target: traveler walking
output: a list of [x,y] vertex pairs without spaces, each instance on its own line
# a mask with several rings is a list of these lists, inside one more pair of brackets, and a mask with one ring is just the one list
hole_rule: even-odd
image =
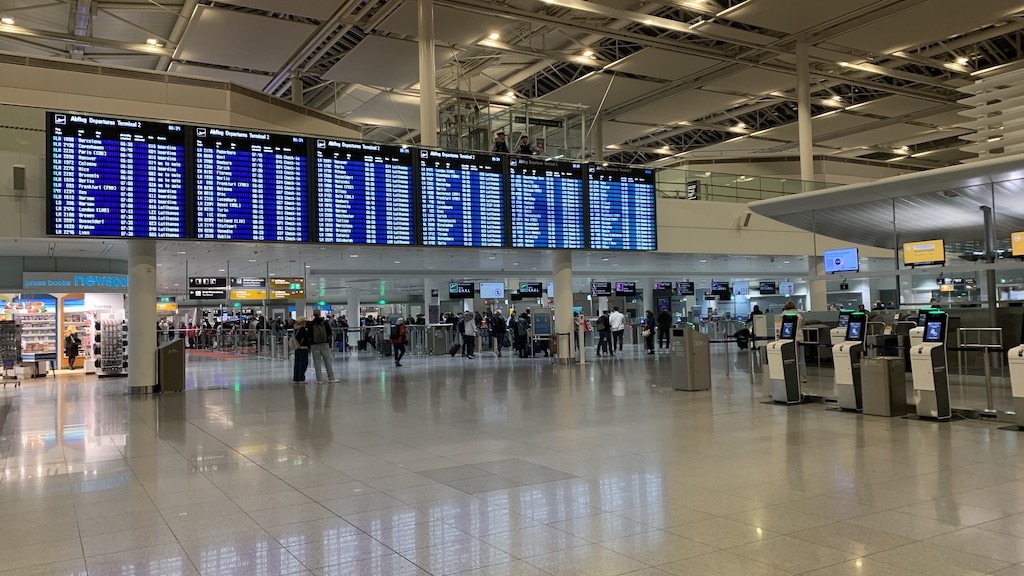
[[597,356],[601,356],[602,350],[609,355],[614,356],[612,341],[612,336],[610,320],[610,310],[605,310],[602,315],[597,318],[596,325],[598,332]]
[[475,351],[476,339],[478,331],[473,312],[466,311],[464,315],[462,325],[463,341],[467,359],[473,359],[475,356]]
[[654,354],[654,343],[656,324],[656,318],[651,310],[647,310],[645,314],[642,333],[645,343],[645,349],[648,354]]
[[406,352],[407,332],[406,322],[404,318],[398,318],[392,329],[390,336],[390,341],[392,345],[394,356],[394,362],[396,367],[402,366],[401,361]]
[[667,307],[663,307],[657,317],[658,341],[658,349],[669,348],[670,344],[670,332],[672,325],[672,317]]
[[616,305],[609,316],[610,328],[612,332],[612,349],[622,352],[623,348],[624,333],[626,326],[626,320],[625,315],[620,312]]
[[321,314],[321,310],[314,310],[314,317],[309,330],[311,337],[311,345],[310,352],[313,362],[317,383],[322,385],[324,383],[322,371],[326,367],[327,383],[337,383],[333,369],[333,355],[330,344],[330,330],[329,326]]

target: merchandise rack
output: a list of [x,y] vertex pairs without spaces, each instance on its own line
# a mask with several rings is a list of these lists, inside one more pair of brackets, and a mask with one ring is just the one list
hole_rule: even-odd
[[94,322],[93,347],[94,363],[97,375],[101,377],[108,376],[121,376],[126,374],[128,365],[127,358],[127,323],[122,320],[105,320]]
[[15,380],[15,387],[19,387],[21,383],[19,378],[16,374],[12,375],[17,364],[21,359],[21,328],[14,320],[2,320],[0,323],[0,362],[2,362],[2,379],[6,388],[8,381]]

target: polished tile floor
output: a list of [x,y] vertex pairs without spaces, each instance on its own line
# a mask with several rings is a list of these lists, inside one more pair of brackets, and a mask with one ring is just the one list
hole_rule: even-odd
[[0,575],[286,575],[486,575],[490,576],[651,575],[1024,575],[1024,471],[1019,434],[998,429],[997,422],[959,421],[943,424],[830,412],[819,403],[788,407],[763,404],[762,384],[716,363],[713,392],[674,392],[665,356],[628,353],[574,368],[483,353],[475,359],[407,357],[402,369],[369,356],[337,360],[341,384],[292,386],[289,365],[282,361],[189,359],[189,393],[148,397],[124,396],[124,380],[98,380],[78,372],[0,390]]

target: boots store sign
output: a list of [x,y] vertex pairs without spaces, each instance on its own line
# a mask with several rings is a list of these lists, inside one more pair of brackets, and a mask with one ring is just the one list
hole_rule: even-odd
[[127,293],[128,289],[128,275],[101,273],[97,274],[81,273],[27,273],[23,274],[23,289],[49,292],[68,293],[95,293],[104,292]]

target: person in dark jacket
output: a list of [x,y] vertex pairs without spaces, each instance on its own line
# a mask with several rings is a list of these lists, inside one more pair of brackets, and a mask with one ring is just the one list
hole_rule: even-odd
[[667,307],[662,307],[657,319],[658,339],[659,349],[665,348],[669,348],[670,336],[670,332],[672,325],[672,316]]
[[652,310],[647,310],[643,322],[643,330],[645,345],[645,347],[647,354],[654,354],[654,342],[656,326],[656,319]]
[[298,348],[294,349],[293,381],[297,384],[305,381],[305,374],[308,368],[309,362],[309,354],[312,343],[311,333],[307,328],[307,322],[305,318],[301,316],[295,320],[295,329],[294,336],[298,343]]
[[401,361],[406,352],[407,332],[406,322],[404,318],[398,318],[396,322],[395,329],[396,338],[390,338],[394,354],[394,362],[396,367],[402,366]]
[[505,337],[508,329],[507,324],[500,311],[496,311],[488,322],[490,333],[495,340],[495,350],[498,357],[502,357],[502,349],[505,344]]
[[536,154],[535,150],[529,141],[529,137],[526,135],[522,135],[516,149],[516,154],[525,155],[532,155]]
[[75,369],[74,363],[79,353],[79,350],[81,346],[81,340],[78,335],[76,326],[72,324],[68,326],[64,340],[64,347],[65,355],[68,360],[68,365],[69,369]]
[[492,152],[499,153],[509,153],[509,149],[508,144],[506,140],[506,135],[504,131],[498,131],[492,148]]

